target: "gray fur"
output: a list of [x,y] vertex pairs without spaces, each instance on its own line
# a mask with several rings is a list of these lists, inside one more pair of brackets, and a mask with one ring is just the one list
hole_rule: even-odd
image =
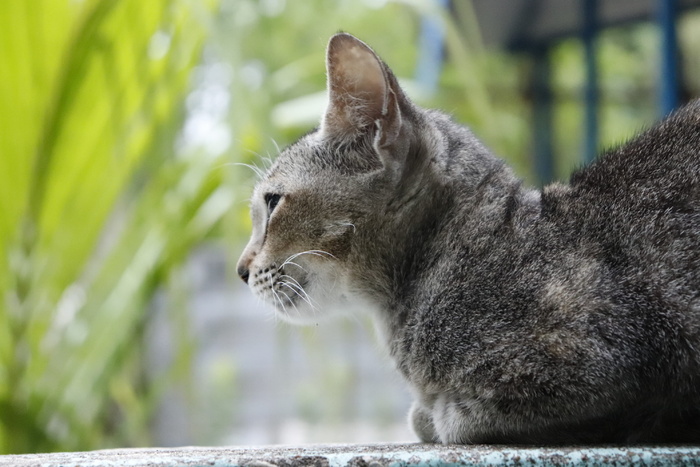
[[[439,112],[422,110],[409,102],[390,71],[365,44],[345,33],[332,37],[328,50],[329,104],[322,126],[282,152],[271,169],[257,185],[252,199],[253,235],[237,267],[255,293],[274,306],[289,321],[314,322],[330,306],[347,301],[364,304],[376,320],[397,367],[416,394],[410,421],[421,440],[459,443],[699,442],[700,434],[700,103],[696,102],[573,175],[568,185],[554,184],[540,191],[525,188],[503,162],[492,155],[470,132]],[[274,210],[265,205],[274,194],[281,196]]]

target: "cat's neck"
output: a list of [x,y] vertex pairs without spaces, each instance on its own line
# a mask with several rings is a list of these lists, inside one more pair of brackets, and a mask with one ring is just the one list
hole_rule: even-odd
[[376,227],[371,231],[367,230],[360,244],[362,251],[356,255],[356,275],[351,279],[360,294],[374,304],[386,329],[398,328],[407,318],[406,314],[415,308],[416,293],[425,289],[432,277],[434,268],[445,267],[445,262],[460,260],[466,253],[463,249],[465,242],[483,245],[492,239],[492,232],[506,224],[525,224],[539,213],[539,195],[536,191],[523,189],[520,182],[506,165],[489,153],[479,153],[475,156],[472,149],[468,157],[458,153],[450,155],[457,160],[435,160],[412,177],[411,183],[404,183],[394,199],[389,200],[384,211],[378,212],[368,224]]

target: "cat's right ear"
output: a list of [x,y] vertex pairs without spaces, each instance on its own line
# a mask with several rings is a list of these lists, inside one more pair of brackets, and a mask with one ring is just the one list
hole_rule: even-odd
[[329,100],[325,115],[322,120],[321,133],[324,138],[340,141],[351,141],[362,135],[367,135],[374,138],[374,144],[377,150],[391,145],[397,139],[401,126],[401,114],[399,110],[397,93],[401,93],[395,78],[370,47],[350,34],[338,33],[330,39],[327,52],[328,96]]

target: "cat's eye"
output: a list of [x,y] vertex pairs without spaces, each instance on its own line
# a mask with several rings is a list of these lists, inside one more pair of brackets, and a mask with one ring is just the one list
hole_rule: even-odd
[[272,213],[279,202],[282,196],[279,194],[272,193],[268,193],[264,195],[265,202],[268,208],[268,215]]

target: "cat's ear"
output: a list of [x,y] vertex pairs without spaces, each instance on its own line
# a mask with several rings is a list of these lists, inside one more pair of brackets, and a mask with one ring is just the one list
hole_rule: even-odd
[[339,33],[331,38],[327,50],[328,106],[322,120],[321,133],[325,138],[344,141],[353,140],[359,136],[365,134],[373,136],[376,149],[391,146],[398,136],[401,128],[401,117],[397,93],[401,93],[396,80],[392,73],[375,53],[363,42],[349,34]]

